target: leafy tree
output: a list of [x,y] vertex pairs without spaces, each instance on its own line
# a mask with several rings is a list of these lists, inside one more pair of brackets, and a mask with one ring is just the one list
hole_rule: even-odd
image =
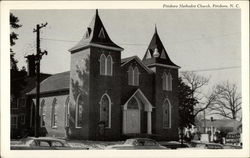
[[178,81],[178,87],[179,109],[179,117],[180,115],[179,124],[181,135],[181,139],[183,144],[183,131],[185,127],[190,127],[193,123],[194,125],[195,118],[194,120],[195,116],[193,113],[194,109],[194,107],[198,102],[193,96],[192,90],[188,85],[183,82],[182,78],[179,78]]
[[[10,34],[10,46],[12,46],[16,44],[15,42],[18,38],[18,34],[13,31],[13,29],[17,29],[21,27],[22,25],[19,24],[19,20],[18,17],[17,17],[12,13],[10,13],[10,26],[12,30],[12,32]],[[12,49],[10,49],[10,55],[11,69],[12,69],[17,71],[18,69],[17,65],[16,65],[18,61],[14,58],[15,53],[14,53]]]
[[[11,74],[11,94],[13,99],[13,97],[17,97],[22,93],[20,93],[23,88],[25,85],[26,84],[25,77],[27,73],[25,67],[21,67],[23,68],[20,70],[18,69],[17,64],[18,61],[14,58],[15,53],[13,52],[12,47],[10,50],[10,56],[11,70],[10,68]],[[14,14],[10,13],[10,25],[12,32],[11,30],[10,37],[10,44],[11,48],[12,46],[16,44],[15,41],[18,40],[18,34],[13,31],[13,29],[17,29],[21,27],[22,25],[19,24],[19,19]]]

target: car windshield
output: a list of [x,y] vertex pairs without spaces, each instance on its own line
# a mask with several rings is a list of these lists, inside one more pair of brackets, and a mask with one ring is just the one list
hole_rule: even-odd
[[134,144],[132,143],[136,140],[132,139],[127,139],[129,140],[126,140],[124,144],[128,144],[126,145],[130,144],[128,145]]

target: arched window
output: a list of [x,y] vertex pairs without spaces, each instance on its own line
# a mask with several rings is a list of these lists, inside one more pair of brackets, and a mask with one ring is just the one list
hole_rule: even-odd
[[81,128],[83,124],[83,107],[84,103],[83,96],[80,94],[79,94],[76,101],[76,116],[75,121],[76,119],[75,124],[76,128]]
[[166,99],[163,104],[163,108],[162,106],[163,110],[162,108],[163,114],[163,128],[171,128],[171,107],[170,103],[168,99]]
[[111,102],[110,97],[106,94],[104,94],[101,99],[100,104],[100,121],[103,121],[104,122],[106,127],[110,128],[111,126]]
[[168,74],[165,72],[164,71],[162,78],[162,86],[163,90],[170,91],[172,91],[172,76],[169,72]]
[[164,90],[168,90],[168,76],[164,71],[162,78],[162,89]]
[[133,85],[133,67],[131,66],[129,66],[128,73],[128,83],[129,85]]
[[40,115],[41,119],[40,120],[40,125],[41,127],[45,127],[45,116],[46,118],[45,109],[45,101],[44,98],[41,102],[41,108]]
[[109,55],[106,60],[107,60],[107,75],[112,76],[113,70],[113,61],[111,56]]
[[57,126],[57,117],[56,108],[57,100],[58,99],[54,98],[52,104],[52,109],[51,122],[51,126],[52,128],[56,128]]
[[65,127],[69,127],[69,119],[70,115],[69,110],[69,96],[68,96],[65,102]]
[[171,91],[172,91],[172,76],[169,72],[168,77],[168,90]]
[[139,104],[136,98],[134,96],[133,99],[132,97],[128,103],[127,108],[128,109],[139,109]]
[[138,86],[139,84],[139,71],[137,67],[135,67],[134,70],[134,76],[133,74],[134,80],[134,84],[132,85]]
[[105,75],[106,73],[106,57],[103,53],[100,57],[100,75]]
[[130,64],[128,72],[128,84],[134,86],[139,86],[139,69],[137,67],[133,68]]

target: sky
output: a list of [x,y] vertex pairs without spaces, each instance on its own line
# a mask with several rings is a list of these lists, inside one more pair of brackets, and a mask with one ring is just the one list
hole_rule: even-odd
[[[210,78],[210,87],[217,83],[220,83],[228,80],[232,83],[236,83],[241,91],[241,19],[240,10],[206,9],[194,9],[196,10],[186,9],[171,10],[165,9],[140,9],[136,10],[128,9],[100,9],[99,12],[100,17],[110,37],[115,43],[124,48],[122,54],[122,58],[137,55],[140,59],[144,55],[155,30],[156,25],[158,33],[167,52],[172,61],[181,67],[180,71],[194,71],[199,74]],[[95,10],[81,9],[83,10],[11,10],[12,13],[19,18],[22,27],[14,31],[20,35],[13,49],[16,53],[15,57],[18,61],[19,68],[26,65],[24,55],[36,53],[36,35],[33,31],[37,24],[48,22],[47,26],[41,29],[41,50],[48,50],[48,55],[42,57],[41,66],[41,72],[53,74],[70,70],[70,53],[68,50],[76,44],[83,36],[95,13]]]

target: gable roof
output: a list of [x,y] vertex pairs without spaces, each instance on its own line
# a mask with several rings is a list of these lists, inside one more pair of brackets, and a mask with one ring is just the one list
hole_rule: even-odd
[[[159,36],[157,30],[156,26],[155,29],[155,31],[153,36],[149,44],[148,49],[147,49],[142,61],[144,61],[142,62],[148,66],[149,65],[150,65],[157,64],[155,63],[167,65],[179,68],[179,66],[173,63],[169,57],[166,50],[165,49]],[[157,48],[157,50],[159,55],[158,57],[154,57],[154,53]]]
[[132,56],[127,58],[121,59],[121,67],[125,65],[131,61],[134,60],[140,65],[141,65],[141,67],[145,69],[148,73],[153,73],[153,71],[146,66],[140,59],[138,56]]
[[124,48],[122,48],[113,42],[108,35],[108,34],[99,16],[98,11],[97,9],[96,12],[96,13],[91,22],[89,26],[88,28],[87,26],[86,32],[82,39],[73,47],[68,51],[73,52],[88,46],[94,45],[104,46],[108,47],[115,48],[121,51]]
[[[57,91],[62,90],[68,90],[70,85],[70,72],[68,71],[60,73],[51,76],[46,79],[45,80],[41,82],[40,87],[40,93],[48,93]],[[25,94],[30,95],[36,94],[36,88],[33,89],[33,90]]]

